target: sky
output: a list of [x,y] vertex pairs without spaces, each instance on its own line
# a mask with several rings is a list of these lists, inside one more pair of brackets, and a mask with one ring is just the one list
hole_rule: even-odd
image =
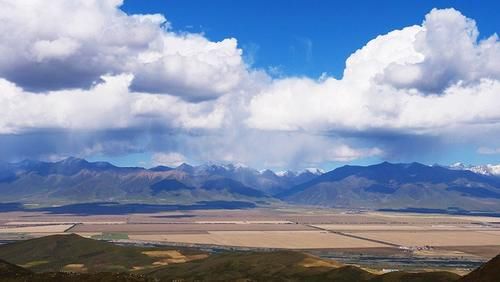
[[300,169],[310,167],[329,169],[346,164],[370,164],[383,161],[451,164],[457,162],[472,164],[500,163],[500,43],[497,35],[500,22],[495,13],[500,7],[498,1],[381,1],[292,1],[92,0],[17,1],[0,0],[0,117],[0,160],[12,162],[28,158],[54,161],[70,156],[109,161],[124,166],[178,165],[184,162],[199,164],[208,162],[239,163],[262,169]]

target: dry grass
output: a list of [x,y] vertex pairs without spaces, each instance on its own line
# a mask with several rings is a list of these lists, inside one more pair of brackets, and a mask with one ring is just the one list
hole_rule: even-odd
[[380,224],[322,224],[318,225],[313,225],[322,229],[338,231],[363,230],[361,231],[372,230],[392,230],[390,231],[397,230],[426,230],[430,227],[414,225],[402,225]]
[[500,230],[496,229],[498,230],[492,231],[479,231],[482,233],[493,235],[500,236]]
[[316,225],[311,225],[325,230],[340,231],[407,231],[469,231],[492,232],[492,233],[500,231],[500,229],[493,227],[483,226],[468,224],[463,224],[459,225],[455,224],[426,224],[428,225],[420,224],[353,224],[320,224]]
[[282,220],[249,220],[231,221],[227,220],[227,221],[220,220],[218,221],[195,221],[195,223],[200,224],[294,224],[290,221]]
[[[92,238],[94,236],[98,236],[103,234],[100,232],[84,232],[80,233],[73,233],[76,234],[83,237],[88,238]],[[72,233],[74,232],[70,232]]]
[[474,216],[449,215],[437,214],[429,214],[407,213],[397,213],[373,212],[369,212],[365,214],[367,215],[377,217],[387,220],[401,220],[406,221],[410,223],[434,223],[438,222],[461,223],[484,222],[500,222],[500,218],[496,217]]
[[108,225],[94,225],[82,224],[76,226],[70,231],[79,233],[82,232],[102,232],[127,233],[131,234],[136,233],[169,233],[167,232],[181,233],[215,231],[268,231],[308,230],[312,230],[312,228],[307,226],[295,224],[222,224],[218,223],[212,224],[204,224],[188,223],[186,224],[130,224]]
[[486,245],[482,246],[447,246],[434,248],[437,250],[442,251],[456,251],[473,255],[480,257],[481,257],[487,260],[491,259],[499,254],[500,254],[500,245],[495,246],[491,246]]
[[84,264],[69,264],[65,266],[62,269],[63,272],[83,272],[87,272],[87,269]]
[[188,256],[183,255],[183,254],[176,250],[169,250],[165,251],[147,251],[141,252],[144,254],[153,258],[160,259],[154,262],[152,266],[162,266],[170,264],[183,263],[194,260],[206,258],[209,255],[205,254],[200,254]]
[[185,256],[178,251],[174,250],[168,250],[166,251],[147,251],[141,252],[144,254],[148,256],[158,258],[158,257],[162,257],[177,258],[177,259],[181,258],[185,258]]
[[12,221],[4,223],[4,225],[14,226],[33,225],[44,225],[65,224],[70,224],[72,225],[81,223],[88,224],[92,224],[96,225],[101,224],[124,224],[127,222],[123,221]]
[[37,261],[32,261],[18,266],[20,266],[24,268],[29,268],[34,267],[40,265],[49,263],[51,261],[44,260],[41,260]]
[[380,231],[366,232],[352,232],[349,234],[371,239],[379,240],[405,246],[467,246],[496,245],[500,245],[500,237],[496,235],[473,231],[431,231],[427,232],[409,231]]
[[[74,216],[70,215],[56,215],[37,212],[18,212],[0,213],[0,235],[19,234],[35,237],[64,232],[75,223],[82,223],[76,225],[69,231],[89,237],[105,233],[113,233],[128,234],[131,240],[154,241],[178,243],[271,248],[308,249],[374,249],[387,247],[380,244],[317,230],[306,225],[311,224],[327,230],[339,231],[369,238],[407,246],[466,246],[474,252],[491,253],[490,248],[476,249],[482,246],[500,246],[500,226],[495,227],[491,222],[499,222],[500,218],[396,213],[372,212],[353,214],[331,209],[273,209],[260,208],[248,210],[203,210],[176,212],[166,212],[151,214]],[[162,259],[175,259],[171,257],[158,257]]]
[[270,248],[301,249],[330,248],[359,248],[382,247],[383,245],[376,243],[343,236],[326,232],[318,231],[296,231],[292,232],[282,231],[214,231],[207,234],[165,234],[143,235],[130,235],[130,240],[174,242],[190,244],[200,244],[247,247]]
[[0,233],[61,233],[70,228],[74,226],[71,224],[62,224],[60,225],[46,225],[38,226],[18,227],[14,227],[0,228]]
[[307,257],[303,260],[303,261],[299,263],[300,266],[307,267],[322,267],[337,268],[342,266],[344,265],[340,263],[333,260],[327,260],[321,259],[317,257],[311,256]]

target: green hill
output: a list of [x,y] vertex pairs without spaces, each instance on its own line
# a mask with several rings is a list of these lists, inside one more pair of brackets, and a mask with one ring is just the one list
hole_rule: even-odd
[[191,281],[199,280],[206,281],[303,281],[356,281],[351,278],[363,278],[357,281],[363,281],[375,276],[359,268],[353,267],[340,267],[341,265],[335,262],[322,259],[302,253],[293,251],[276,251],[274,252],[237,252],[212,255],[206,259],[183,264],[171,265],[152,270],[147,270],[141,273],[166,281],[176,280]]
[[32,272],[28,270],[14,264],[7,262],[3,260],[0,260],[0,277],[5,279],[6,278],[13,278],[20,277],[32,274]]
[[368,282],[430,282],[428,281],[437,282],[448,282],[457,281],[461,276],[453,273],[447,272],[431,272],[413,273],[401,272],[393,272],[377,276]]
[[[53,235],[4,245],[0,245],[0,258],[24,267],[36,272],[49,272],[62,271],[66,270],[76,272],[120,272],[129,271],[135,268],[144,268],[151,267],[159,261],[170,259],[166,254],[164,257],[152,256],[146,254],[153,249],[130,246],[121,246],[106,242],[84,238],[77,235]],[[191,256],[203,254],[200,252],[197,253],[187,249],[181,251],[183,255]],[[172,251],[172,248],[155,248],[154,251]]]
[[143,276],[134,275],[134,274],[102,272],[98,273],[88,274],[77,273],[59,272],[52,272],[32,274],[22,275],[15,277],[7,277],[3,276],[0,271],[0,281],[5,282],[157,282],[156,280]]
[[229,252],[207,255],[199,251],[186,249],[151,248],[115,245],[111,243],[83,238],[76,235],[54,235],[0,246],[0,258],[8,261],[0,261],[0,281],[16,282],[25,281],[110,281],[152,282],[157,281],[316,281],[349,282],[446,282],[458,281],[471,282],[479,281],[484,282],[500,281],[500,255],[471,273],[463,277],[447,272],[425,272],[419,273],[395,272],[377,275],[355,266],[346,266],[331,260],[323,259],[307,254],[295,251],[249,252]]

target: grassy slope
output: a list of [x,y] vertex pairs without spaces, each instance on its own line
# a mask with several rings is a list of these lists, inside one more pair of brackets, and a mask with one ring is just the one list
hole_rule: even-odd
[[156,260],[142,253],[142,251],[150,249],[130,246],[125,247],[106,242],[83,238],[77,235],[55,235],[4,245],[0,245],[0,258],[19,265],[32,265],[29,269],[36,272],[59,271],[67,264],[84,264],[89,272],[110,271],[114,272],[121,271],[126,271],[130,269],[134,266],[149,266]]
[[[377,276],[354,266],[344,266],[329,260],[325,260],[303,253],[292,251],[258,252],[231,252],[212,255],[205,259],[178,264],[174,264],[136,271],[132,275],[125,273],[117,273],[140,265],[150,265],[154,260],[141,253],[145,248],[119,246],[109,243],[87,239],[74,235],[57,235],[0,246],[0,257],[14,263],[19,264],[48,261],[49,262],[36,264],[29,269],[39,272],[58,271],[67,264],[83,263],[92,274],[44,273],[31,274],[30,272],[7,263],[2,267],[0,262],[0,281],[128,281],[171,281],[178,278],[184,281],[235,281],[239,280],[248,281],[304,281],[373,282],[396,282],[403,281],[418,282],[422,281],[431,282],[448,282],[455,281],[461,277],[448,272],[416,273],[395,272]],[[465,276],[463,281],[497,281],[495,280],[484,280],[483,277],[491,277],[498,278],[498,263],[500,256],[494,262],[472,273],[469,280]],[[5,273],[19,273],[19,276],[7,279]],[[95,273],[103,271],[115,273]]]
[[478,281],[485,282],[496,282],[500,281],[500,254],[488,262],[467,275],[462,278],[459,282],[474,282]]
[[31,274],[20,276],[14,277],[12,276],[8,277],[0,275],[0,281],[3,282],[158,282],[155,280],[147,277],[122,273],[106,273],[84,274],[71,273],[53,272],[43,273]]
[[33,274],[32,273],[32,272],[28,270],[11,263],[7,262],[3,260],[0,260],[0,277],[3,278],[12,277],[16,277]]
[[426,282],[430,281],[435,282],[448,282],[457,281],[461,276],[453,273],[447,272],[430,272],[416,273],[396,272],[392,272],[378,276],[368,281],[371,282],[398,282],[402,281],[407,282]]
[[[371,274],[358,268],[338,268],[333,264],[329,265],[327,261],[312,257],[302,253],[291,251],[276,251],[278,252],[252,253],[229,253],[213,255],[206,259],[183,264],[172,265],[149,271],[145,271],[144,274],[165,280],[184,279],[189,281],[194,280],[219,280],[232,281],[240,279],[249,279],[259,281],[301,281],[305,280],[310,281],[326,281],[328,276],[337,277],[348,275],[354,277],[371,277]],[[306,267],[303,265],[305,260],[312,264],[312,260],[316,260],[318,267]]]

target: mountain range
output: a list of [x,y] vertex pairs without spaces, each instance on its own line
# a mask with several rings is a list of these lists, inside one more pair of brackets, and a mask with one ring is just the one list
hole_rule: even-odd
[[83,159],[73,158],[69,158],[56,162],[47,162],[28,160],[16,163],[0,163],[0,202],[14,201],[27,202],[34,201],[39,202],[76,202],[107,201],[131,201],[172,203],[214,200],[245,200],[272,199],[272,195],[310,180],[319,175],[307,170],[300,172],[289,172],[282,174],[276,174],[269,170],[260,171],[243,166],[210,164],[197,166],[183,164],[175,168],[159,166],[148,169],[140,167],[118,167],[106,162],[89,162]]
[[479,174],[468,170],[455,170],[440,166],[429,166],[418,163],[402,164],[394,164],[385,162],[376,165],[366,166],[343,166],[290,189],[279,194],[278,197],[289,202],[300,204],[342,207],[351,208],[355,207],[372,209],[416,207],[420,208],[437,209],[500,210],[500,178],[488,175]]
[[451,169],[460,170],[467,170],[480,174],[494,176],[500,176],[500,165],[487,164],[485,165],[466,165],[462,163],[459,162],[454,164],[450,166]]
[[418,163],[403,164],[383,163],[367,166],[344,166],[325,173],[318,170],[307,170],[300,172],[291,171],[276,173],[270,170],[261,171],[240,165],[224,165],[210,164],[195,166],[184,164],[174,168],[163,166],[159,166],[148,169],[139,167],[118,167],[106,162],[90,162],[75,157],[56,162],[46,162],[27,160],[16,163],[0,163],[0,202],[45,203],[74,203],[102,201],[154,203],[191,203],[201,201],[229,200],[248,201],[258,203],[269,203],[284,202],[294,204],[357,209],[393,209],[416,208],[500,212],[500,178],[492,174],[478,173],[472,170],[453,167],[429,166]]

